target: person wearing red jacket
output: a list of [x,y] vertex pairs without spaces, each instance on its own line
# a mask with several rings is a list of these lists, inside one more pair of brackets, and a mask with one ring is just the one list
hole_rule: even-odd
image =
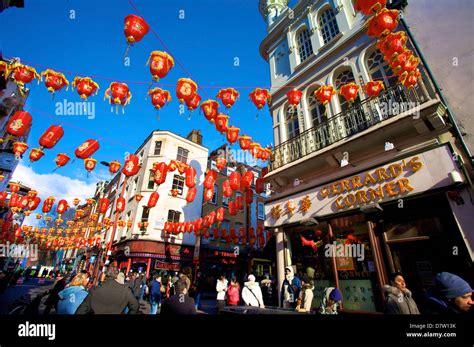
[[228,305],[232,305],[235,306],[239,305],[240,299],[240,286],[235,277],[233,277],[230,284],[229,285],[227,292],[227,301]]

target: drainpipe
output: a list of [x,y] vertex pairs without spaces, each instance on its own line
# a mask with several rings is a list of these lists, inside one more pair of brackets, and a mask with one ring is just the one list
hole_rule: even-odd
[[441,91],[441,89],[436,80],[426,60],[413,35],[410,30],[408,25],[404,19],[405,18],[400,18],[400,21],[405,29],[412,43],[428,74],[431,79],[440,98],[446,108],[448,118],[453,126],[455,133],[459,140],[463,149],[467,155],[472,166],[474,166],[474,159],[471,153],[464,140],[456,122],[449,106]]

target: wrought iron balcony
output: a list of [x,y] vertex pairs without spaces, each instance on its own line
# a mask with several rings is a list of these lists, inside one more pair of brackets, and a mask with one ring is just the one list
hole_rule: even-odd
[[432,85],[422,70],[423,79],[419,83],[417,87],[409,90],[398,83],[384,90],[376,98],[367,98],[359,102],[355,102],[350,108],[332,117],[277,146],[273,150],[270,162],[270,170],[272,171],[322,149],[332,144],[367,130],[375,125],[409,110],[414,109],[435,98],[436,94]]

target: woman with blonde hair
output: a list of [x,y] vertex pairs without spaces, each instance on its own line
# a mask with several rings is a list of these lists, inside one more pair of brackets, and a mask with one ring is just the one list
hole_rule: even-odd
[[59,293],[59,299],[57,314],[75,314],[76,310],[86,297],[87,297],[88,293],[85,289],[89,280],[88,274],[84,273],[79,273],[73,278],[66,288]]

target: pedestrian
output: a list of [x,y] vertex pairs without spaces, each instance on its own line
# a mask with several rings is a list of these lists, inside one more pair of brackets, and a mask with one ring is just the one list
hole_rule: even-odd
[[217,313],[220,314],[221,310],[225,307],[226,301],[226,294],[228,286],[228,282],[224,275],[221,275],[217,281],[216,285],[217,297]]
[[181,279],[185,281],[187,286],[187,290],[189,294],[189,290],[191,285],[191,281],[187,275],[183,273],[182,272],[179,276],[179,279]]
[[236,277],[232,277],[231,282],[229,285],[227,292],[227,304],[230,306],[235,306],[239,305],[240,299],[240,286],[238,282]]
[[128,287],[124,283],[124,274],[119,272],[118,268],[114,266],[110,266],[105,275],[105,282],[99,287],[92,289],[90,293],[77,309],[76,314],[120,314],[124,312],[125,308],[129,309],[129,314],[137,314],[139,309],[139,303],[133,295]]
[[54,307],[57,313],[59,298],[59,292],[60,292],[65,288],[66,284],[66,280],[60,272],[57,273],[56,281],[53,288],[49,293],[49,295],[45,302],[46,306],[44,312],[43,310],[43,314],[49,314],[51,310],[52,307]]
[[140,290],[139,301],[144,299],[145,293],[147,287],[147,283],[146,276],[144,273],[140,273],[139,276]]
[[277,297],[277,292],[274,281],[271,280],[269,275],[267,274],[266,274],[263,280],[260,282],[263,300],[265,306],[278,306]]
[[429,290],[427,294],[427,313],[432,314],[441,314],[445,315],[464,314],[470,311],[474,305],[474,301],[472,299],[472,294],[473,290],[469,283],[457,275],[447,272],[441,272],[436,275],[434,279],[434,287]]
[[88,294],[86,287],[88,280],[88,275],[80,273],[76,275],[66,287],[66,288],[59,292],[59,301],[57,307],[57,314],[74,314],[79,306],[81,304]]
[[329,287],[324,289],[322,297],[321,304],[319,311],[319,313],[324,314],[334,314],[332,315],[338,314],[338,308],[342,301],[342,294],[338,288]]
[[290,265],[285,268],[285,278],[282,284],[281,295],[281,300],[283,308],[296,308],[296,301],[299,297],[301,289],[302,284],[300,279],[294,275],[293,269]]
[[255,276],[251,274],[248,277],[248,281],[244,283],[244,287],[242,290],[242,298],[245,304],[249,306],[258,307],[264,308],[265,307],[262,294],[259,283],[256,280]]
[[150,314],[154,315],[157,314],[159,306],[161,305],[161,277],[159,274],[155,274],[152,282],[150,288],[150,293],[149,297],[151,309],[150,310]]
[[305,280],[307,281],[302,281],[302,289],[300,294],[299,303],[296,308],[297,313],[298,312],[310,312],[312,307],[312,303],[314,295],[313,291],[314,289],[314,285],[312,280]]
[[416,303],[413,298],[410,290],[406,287],[406,283],[401,273],[393,273],[390,277],[390,285],[386,285],[383,287],[385,295],[385,313],[390,314],[420,314],[419,310]]
[[196,280],[193,286],[193,297],[195,302],[195,306],[196,310],[200,309],[201,298],[204,290],[205,282],[200,272],[198,272],[196,276]]
[[142,282],[142,278],[140,278],[139,274],[135,274],[133,277],[133,280],[131,280],[131,289],[133,294],[137,300],[138,302],[140,299]]
[[181,279],[174,284],[176,292],[176,294],[167,299],[163,301],[160,314],[166,316],[178,315],[189,314],[196,314],[195,304],[193,298],[188,296],[187,284],[185,280]]

